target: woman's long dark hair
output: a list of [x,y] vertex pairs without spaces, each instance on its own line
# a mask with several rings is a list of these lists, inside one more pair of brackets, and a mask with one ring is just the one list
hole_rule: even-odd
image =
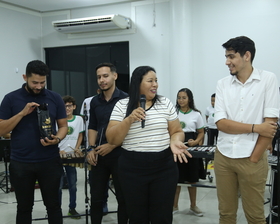
[[[152,71],[156,73],[155,69],[149,66],[138,66],[133,72],[131,78],[130,86],[129,91],[129,99],[127,107],[126,116],[126,117],[130,115],[134,109],[138,108],[139,107],[140,91],[140,85],[142,81],[144,74],[145,76],[148,72]],[[153,100],[153,104],[157,99],[158,101],[158,96],[157,93]]]
[[183,88],[179,90],[177,94],[176,101],[176,106],[175,106],[178,113],[180,109],[180,105],[178,103],[178,94],[181,92],[185,92],[187,94],[188,98],[188,100],[189,108],[200,113],[201,113],[195,106],[193,95],[192,91],[190,89],[186,88]]

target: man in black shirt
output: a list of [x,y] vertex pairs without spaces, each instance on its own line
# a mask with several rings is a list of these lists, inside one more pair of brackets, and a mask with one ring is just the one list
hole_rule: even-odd
[[121,99],[125,98],[129,95],[116,87],[116,81],[117,77],[116,68],[112,63],[101,63],[96,68],[97,80],[99,87],[102,92],[92,99],[90,106],[90,117],[88,129],[88,141],[90,146],[96,146],[96,148],[88,153],[87,160],[92,165],[90,182],[91,180],[91,224],[101,224],[103,213],[103,205],[104,195],[106,191],[110,175],[112,175],[118,203],[118,224],[127,224],[128,220],[123,196],[120,187],[118,175],[118,158],[121,153],[121,146],[111,145],[108,143],[105,135],[107,126],[108,125],[111,113],[117,101]]

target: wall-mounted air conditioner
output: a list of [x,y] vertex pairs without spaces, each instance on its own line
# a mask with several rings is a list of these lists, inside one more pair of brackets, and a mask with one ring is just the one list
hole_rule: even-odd
[[110,15],[91,17],[72,19],[67,20],[53,21],[52,24],[55,29],[60,32],[65,33],[79,33],[83,32],[102,31],[106,30],[123,29],[127,29],[131,28],[131,24],[130,19],[121,15],[116,14],[114,15]]

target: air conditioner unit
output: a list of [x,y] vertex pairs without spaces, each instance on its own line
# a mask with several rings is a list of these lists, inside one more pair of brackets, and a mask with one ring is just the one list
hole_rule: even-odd
[[110,15],[91,17],[72,19],[67,20],[53,21],[52,24],[55,29],[60,32],[65,33],[79,33],[83,32],[102,31],[106,30],[123,29],[129,29],[131,26],[130,19],[121,15],[116,14],[114,15]]

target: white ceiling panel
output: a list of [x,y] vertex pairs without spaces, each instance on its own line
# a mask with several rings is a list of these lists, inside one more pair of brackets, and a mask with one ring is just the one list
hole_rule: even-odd
[[129,2],[142,1],[140,0],[0,0],[0,2],[6,3],[17,6],[35,11],[42,12],[53,11],[70,9],[86,7],[101,5],[112,4],[125,2]]

